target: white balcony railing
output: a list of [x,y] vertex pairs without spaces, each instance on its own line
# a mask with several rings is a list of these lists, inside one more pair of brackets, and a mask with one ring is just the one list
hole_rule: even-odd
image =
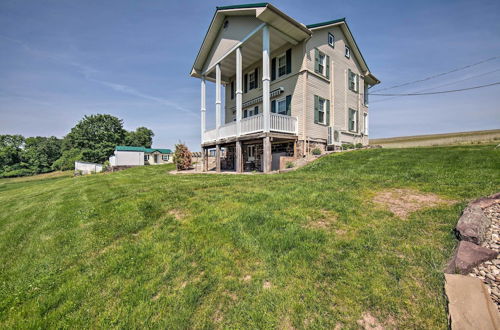
[[230,122],[232,123],[228,123],[219,127],[219,135],[218,137],[219,139],[224,138],[235,137],[237,132],[236,122]]
[[211,129],[213,130],[206,130],[203,135],[203,140],[204,142],[208,142],[217,140],[217,133],[216,129]]
[[298,133],[297,128],[297,118],[286,115],[271,113],[270,124],[270,130],[272,131],[297,134]]
[[[298,134],[297,118],[285,115],[270,113],[270,131],[277,132],[294,134]],[[218,134],[216,129],[209,130],[204,132],[203,137],[203,142],[210,142],[218,140],[237,136],[237,126],[236,122],[232,122],[221,126],[220,125]],[[240,122],[241,126],[241,130],[240,135],[243,135],[260,132],[264,132],[264,117],[262,113],[257,115],[242,119]]]
[[257,115],[245,118],[241,120],[241,134],[249,134],[251,133],[263,131],[263,114],[259,114]]

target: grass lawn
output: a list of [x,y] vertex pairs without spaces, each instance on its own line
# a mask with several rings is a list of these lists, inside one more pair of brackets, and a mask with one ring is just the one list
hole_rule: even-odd
[[[500,191],[500,151],[492,145],[357,151],[327,156],[298,171],[276,175],[168,175],[171,165],[142,167],[115,173],[72,178],[64,176],[34,180],[0,180],[0,328],[136,328],[140,327],[183,328],[279,328],[358,327],[356,321],[366,312],[399,328],[447,328],[442,269],[456,243],[451,231],[468,200]],[[403,220],[371,201],[376,193],[389,188],[409,188],[432,193],[458,202],[415,212]]]

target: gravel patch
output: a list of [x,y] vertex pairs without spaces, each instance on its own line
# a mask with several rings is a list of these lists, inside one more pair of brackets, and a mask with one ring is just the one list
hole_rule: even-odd
[[[497,258],[483,263],[474,268],[469,274],[469,276],[480,278],[486,285],[492,299],[500,312],[500,254]],[[500,253],[500,203],[497,203],[484,209],[484,214],[491,219],[491,226],[488,228],[485,241],[480,245]]]

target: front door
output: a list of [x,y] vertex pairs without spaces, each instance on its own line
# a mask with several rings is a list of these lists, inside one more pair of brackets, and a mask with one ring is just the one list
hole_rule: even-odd
[[154,162],[155,164],[158,163],[158,156],[156,153],[154,156]]

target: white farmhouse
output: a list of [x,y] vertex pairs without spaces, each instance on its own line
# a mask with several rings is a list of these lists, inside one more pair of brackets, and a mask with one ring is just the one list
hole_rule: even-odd
[[119,166],[133,166],[154,165],[170,163],[172,162],[172,151],[169,149],[163,149],[151,148],[128,146],[117,146],[115,149],[114,155],[109,158],[110,165],[114,167]]

